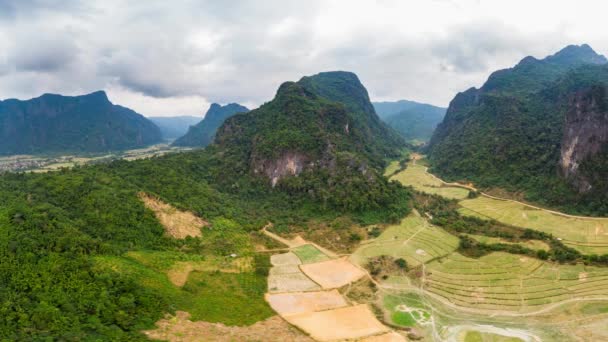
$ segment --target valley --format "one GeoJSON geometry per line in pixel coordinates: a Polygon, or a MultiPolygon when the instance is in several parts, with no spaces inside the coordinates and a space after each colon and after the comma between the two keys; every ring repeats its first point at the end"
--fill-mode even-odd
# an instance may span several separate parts
{"type": "MultiPolygon", "coordinates": [[[[139,148],[109,153],[78,131],[83,153],[9,156],[1,159],[0,206],[0,286],[0,338],[8,340],[107,340],[232,341],[236,340],[397,342],[402,341],[568,341],[605,340],[608,308],[608,218],[561,212],[550,200],[534,206],[527,194],[545,183],[553,196],[563,190],[570,205],[595,215],[604,211],[602,199],[588,194],[572,194],[571,184],[601,192],[601,155],[591,159],[600,166],[589,169],[586,156],[567,160],[581,163],[582,173],[570,162],[568,183],[551,173],[530,173],[522,201],[494,196],[479,189],[514,189],[521,183],[500,183],[504,173],[479,160],[469,171],[466,152],[479,142],[456,138],[487,104],[475,102],[509,96],[510,82],[494,84],[530,66],[522,65],[491,77],[483,89],[459,93],[447,110],[408,101],[374,103],[357,75],[346,71],[324,72],[279,84],[273,99],[252,110],[237,104],[211,104],[206,117],[173,144],[148,145],[136,135],[148,131],[150,141],[158,141],[160,131],[136,113],[111,103],[103,91],[75,98],[51,95],[19,103],[30,114],[55,122],[55,112],[90,120],[97,140],[109,137],[117,130],[86,109],[125,124],[114,145],[139,148]],[[433,117],[425,118],[405,110],[381,114],[399,119],[384,123],[376,110],[405,104],[425,108],[433,117]],[[61,103],[51,111],[37,105],[61,103]]],[[[531,66],[552,71],[543,82],[525,84],[533,90],[545,89],[543,96],[554,96],[569,88],[542,88],[571,71],[570,54],[592,61],[591,72],[602,59],[584,47],[570,47],[531,66]]],[[[548,166],[555,146],[544,156],[531,161],[529,171],[548,166]]],[[[63,139],[54,139],[58,151],[70,150],[63,139]]],[[[6,107],[14,123],[23,112],[6,107]]],[[[592,93],[591,105],[601,100],[602,89],[592,93]]],[[[500,113],[511,98],[492,107],[500,113]]],[[[541,138],[555,142],[556,131],[541,138]]],[[[534,99],[528,105],[546,105],[534,99]]]]}
{"type": "Polygon", "coordinates": [[[107,163],[117,159],[134,160],[148,158],[159,156],[169,153],[189,151],[193,148],[172,146],[162,143],[143,148],[99,154],[91,153],[80,155],[17,155],[0,157],[0,172],[43,172],[56,171],[62,168],[68,168],[90,164],[101,163],[107,163]]]}

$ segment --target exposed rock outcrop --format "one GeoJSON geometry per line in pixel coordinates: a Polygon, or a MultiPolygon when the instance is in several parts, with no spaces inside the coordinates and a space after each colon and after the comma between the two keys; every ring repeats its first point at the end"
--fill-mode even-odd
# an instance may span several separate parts
{"type": "Polygon", "coordinates": [[[576,92],[572,97],[569,110],[565,118],[564,134],[561,146],[560,161],[560,168],[562,175],[574,185],[579,192],[586,192],[591,190],[593,186],[589,177],[580,171],[581,163],[591,159],[603,150],[608,142],[608,111],[607,90],[605,86],[595,86],[576,92]]]}
{"type": "Polygon", "coordinates": [[[310,166],[310,158],[302,153],[296,152],[286,152],[282,155],[275,159],[254,160],[252,166],[255,174],[261,174],[267,176],[271,181],[271,185],[274,187],[280,179],[286,176],[298,176],[306,167],[310,166]]]}

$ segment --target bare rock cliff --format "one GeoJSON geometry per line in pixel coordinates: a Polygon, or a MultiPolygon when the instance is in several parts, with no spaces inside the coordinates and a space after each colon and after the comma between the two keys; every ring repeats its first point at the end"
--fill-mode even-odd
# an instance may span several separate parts
{"type": "Polygon", "coordinates": [[[569,109],[566,115],[563,139],[562,138],[559,168],[562,175],[572,183],[580,193],[588,192],[594,187],[590,176],[580,172],[581,164],[599,154],[608,142],[608,97],[607,89],[603,86],[595,86],[576,92],[570,101],[569,109]]]}

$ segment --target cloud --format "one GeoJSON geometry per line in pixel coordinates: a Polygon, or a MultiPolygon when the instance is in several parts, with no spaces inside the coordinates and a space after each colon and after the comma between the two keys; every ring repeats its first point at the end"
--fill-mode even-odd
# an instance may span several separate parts
{"type": "Polygon", "coordinates": [[[599,52],[608,51],[608,33],[592,28],[603,12],[590,2],[585,12],[575,11],[576,5],[566,1],[541,1],[530,3],[523,0],[514,0],[507,3],[466,0],[443,1],[411,0],[354,1],[336,0],[268,0],[200,1],[186,0],[166,1],[106,0],[102,1],[16,0],[0,0],[0,94],[5,97],[30,98],[45,92],[71,94],[86,93],[100,89],[108,89],[113,102],[128,105],[143,114],[166,115],[201,113],[209,102],[239,102],[255,106],[271,99],[282,82],[327,70],[349,70],[357,73],[374,99],[387,100],[406,98],[446,106],[456,92],[481,84],[493,70],[510,67],[528,54],[543,58],[570,43],[588,42],[599,52]],[[534,14],[548,5],[552,8],[551,14],[540,17],[534,14]]]}
{"type": "Polygon", "coordinates": [[[35,35],[28,35],[20,37],[19,42],[9,52],[8,63],[14,66],[17,71],[52,72],[58,71],[69,66],[77,57],[79,50],[74,41],[69,34],[59,35],[53,35],[37,34],[35,35]]]}

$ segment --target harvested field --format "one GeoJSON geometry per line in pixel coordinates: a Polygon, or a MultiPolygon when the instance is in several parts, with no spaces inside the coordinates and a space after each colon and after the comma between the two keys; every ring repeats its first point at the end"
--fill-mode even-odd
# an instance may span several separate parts
{"type": "Polygon", "coordinates": [[[360,340],[360,342],[403,342],[407,341],[406,338],[396,332],[390,332],[385,334],[368,337],[360,340]]]}
{"type": "Polygon", "coordinates": [[[344,307],[348,305],[340,293],[336,290],[330,291],[306,292],[295,293],[266,294],[266,300],[274,310],[282,316],[285,317],[289,315],[333,309],[344,307]]]}
{"type": "Polygon", "coordinates": [[[268,280],[268,289],[270,293],[292,292],[309,291],[316,291],[321,289],[321,287],[310,279],[305,274],[298,270],[296,273],[276,274],[269,275],[268,280]]]}
{"type": "Polygon", "coordinates": [[[524,228],[528,228],[552,234],[561,239],[563,243],[586,254],[601,254],[608,253],[608,218],[602,219],[588,219],[569,217],[555,214],[542,210],[533,208],[520,203],[489,198],[480,195],[480,197],[461,201],[460,214],[489,219],[494,219],[503,223],[524,228]]]}
{"type": "Polygon", "coordinates": [[[303,264],[315,263],[317,262],[329,260],[330,258],[313,245],[311,244],[306,244],[292,249],[292,252],[297,255],[303,264]]]}
{"type": "Polygon", "coordinates": [[[320,341],[329,341],[351,339],[358,339],[391,331],[380,322],[376,318],[367,305],[353,306],[317,312],[297,314],[286,317],[289,322],[310,334],[313,339],[320,341]]]}
{"type": "Polygon", "coordinates": [[[587,299],[608,297],[608,269],[582,265],[557,265],[530,258],[504,253],[492,253],[478,259],[471,259],[455,253],[440,261],[438,260],[427,264],[424,286],[426,290],[459,306],[484,310],[522,313],[538,311],[547,305],[568,300],[583,298],[587,299]]]}
{"type": "Polygon", "coordinates": [[[189,236],[196,237],[201,236],[201,228],[209,224],[199,217],[190,212],[178,210],[172,206],[159,200],[159,199],[144,193],[140,191],[139,197],[148,209],[152,210],[159,221],[165,229],[169,236],[179,239],[183,239],[189,236]]]}
{"type": "Polygon", "coordinates": [[[447,255],[457,249],[459,241],[458,238],[437,227],[433,226],[424,219],[412,214],[401,221],[399,225],[391,226],[386,229],[379,237],[366,244],[362,244],[356,252],[351,256],[351,260],[360,265],[365,265],[370,258],[384,255],[393,257],[394,259],[401,258],[405,259],[410,267],[415,267],[434,258],[447,255]]]}
{"type": "Polygon", "coordinates": [[[313,291],[320,290],[319,285],[314,282],[303,273],[298,266],[301,262],[299,258],[293,253],[290,252],[271,256],[271,262],[273,266],[269,271],[268,282],[268,289],[269,293],[286,292],[313,291]]]}
{"type": "Polygon", "coordinates": [[[300,266],[303,272],[315,282],[319,284],[322,288],[327,289],[338,288],[353,282],[365,276],[365,272],[354,265],[345,257],[311,264],[307,264],[300,266]]]}
{"type": "Polygon", "coordinates": [[[273,266],[288,265],[297,265],[301,264],[301,263],[300,259],[293,253],[289,252],[287,253],[271,255],[270,259],[273,266]]]}
{"type": "Polygon", "coordinates": [[[426,172],[427,167],[409,162],[405,170],[399,172],[390,178],[392,180],[396,180],[407,186],[412,186],[415,190],[429,194],[433,194],[452,199],[463,199],[467,198],[469,194],[469,190],[461,187],[446,185],[439,179],[431,175],[426,172]]]}
{"type": "Polygon", "coordinates": [[[182,311],[177,311],[175,316],[168,316],[156,323],[157,329],[143,332],[150,338],[153,339],[181,342],[210,341],[226,342],[239,341],[264,341],[281,342],[285,341],[304,342],[314,342],[311,338],[305,335],[297,329],[291,326],[277,315],[249,326],[241,327],[233,327],[224,325],[220,323],[212,323],[201,321],[190,321],[190,314],[182,311]]]}

